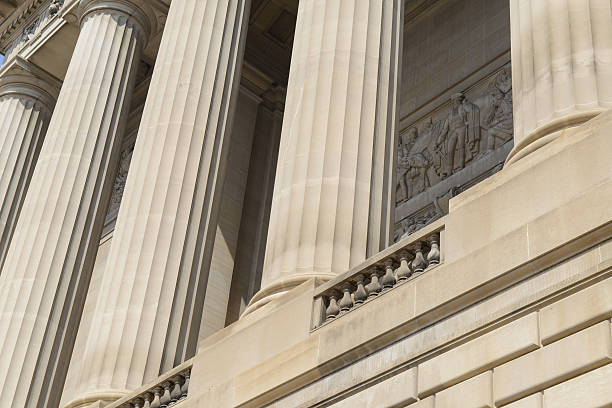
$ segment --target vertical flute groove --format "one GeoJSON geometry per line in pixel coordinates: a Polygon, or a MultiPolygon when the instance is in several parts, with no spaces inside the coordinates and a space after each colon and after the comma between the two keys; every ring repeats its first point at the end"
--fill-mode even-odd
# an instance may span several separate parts
{"type": "Polygon", "coordinates": [[[382,222],[371,215],[375,209],[382,218],[382,205],[375,201],[384,195],[384,183],[376,183],[377,193],[370,188],[370,179],[381,179],[373,170],[374,157],[382,153],[383,157],[393,139],[387,120],[395,106],[390,105],[390,80],[378,86],[379,77],[387,78],[397,49],[392,48],[395,40],[393,28],[382,29],[387,25],[394,26],[395,13],[401,9],[400,1],[386,0],[380,2],[303,0],[299,4],[292,62],[271,215],[262,287],[270,286],[289,276],[308,275],[312,274],[329,277],[345,271],[366,258],[369,248],[378,251],[381,232],[372,230],[381,228],[382,222]]]}
{"type": "MultiPolygon", "coordinates": [[[[32,174],[49,122],[53,106],[49,106],[34,97],[26,95],[5,95],[0,98],[0,118],[3,118],[3,126],[0,130],[0,138],[2,142],[0,146],[0,270],[4,261],[32,174]]],[[[45,92],[41,90],[37,92],[45,92]]]]}
{"type": "Polygon", "coordinates": [[[31,187],[35,192],[27,195],[0,278],[0,294],[8,299],[2,305],[0,324],[8,332],[1,345],[0,368],[0,400],[14,407],[43,407],[57,404],[66,368],[59,361],[68,361],[79,319],[105,211],[112,185],[111,175],[118,158],[118,151],[142,46],[141,27],[129,17],[117,11],[97,11],[84,18],[75,50],[55,112],[49,125],[48,135],[42,146],[39,162],[32,177],[31,187]]]}
{"type": "Polygon", "coordinates": [[[99,290],[108,296],[101,296],[95,306],[93,322],[86,343],[82,375],[76,390],[76,394],[108,389],[133,389],[183,361],[195,352],[199,323],[198,312],[203,301],[213,240],[209,236],[216,228],[216,220],[228,143],[228,129],[235,99],[241,63],[249,2],[245,0],[182,0],[171,4],[138,135],[110,250],[109,259],[99,290]]]}
{"type": "Polygon", "coordinates": [[[612,106],[612,28],[611,5],[608,0],[544,0],[540,1],[510,0],[513,78],[514,106],[514,129],[515,147],[508,160],[513,161],[517,152],[542,139],[535,148],[550,140],[562,130],[585,122],[612,106]]]}

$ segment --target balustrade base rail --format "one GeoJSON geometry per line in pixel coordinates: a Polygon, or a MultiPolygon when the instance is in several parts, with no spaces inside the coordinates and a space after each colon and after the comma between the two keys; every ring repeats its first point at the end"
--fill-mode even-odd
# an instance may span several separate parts
{"type": "Polygon", "coordinates": [[[429,226],[409,236],[382,252],[371,258],[356,268],[321,286],[315,296],[313,329],[320,327],[370,301],[392,289],[428,271],[441,263],[442,258],[440,239],[444,229],[444,219],[440,219],[429,226]]]}
{"type": "Polygon", "coordinates": [[[107,408],[169,408],[179,403],[187,398],[188,394],[191,371],[193,363],[193,358],[164,374],[152,383],[140,388],[133,393],[107,406],[107,408]]]}

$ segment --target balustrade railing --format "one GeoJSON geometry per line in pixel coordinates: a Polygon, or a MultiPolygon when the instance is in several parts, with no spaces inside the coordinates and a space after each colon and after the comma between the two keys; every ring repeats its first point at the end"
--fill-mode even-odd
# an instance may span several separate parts
{"type": "Polygon", "coordinates": [[[409,236],[371,258],[356,268],[334,279],[319,287],[315,293],[313,329],[327,324],[396,287],[428,271],[442,262],[441,239],[444,229],[444,219],[440,219],[409,236]]]}
{"type": "Polygon", "coordinates": [[[107,406],[107,408],[167,408],[172,407],[183,401],[188,395],[190,377],[193,364],[193,360],[189,360],[184,363],[169,371],[161,376],[153,382],[135,391],[131,394],[107,406]]]}

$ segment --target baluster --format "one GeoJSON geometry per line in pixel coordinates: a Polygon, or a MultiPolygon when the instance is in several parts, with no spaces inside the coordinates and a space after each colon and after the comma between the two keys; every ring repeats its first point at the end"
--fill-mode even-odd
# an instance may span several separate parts
{"type": "Polygon", "coordinates": [[[143,408],[150,408],[152,407],[152,403],[154,399],[154,395],[152,393],[148,392],[147,392],[143,395],[144,401],[144,403],[143,408]]]}
{"type": "Polygon", "coordinates": [[[326,310],[326,320],[331,320],[338,316],[340,312],[337,302],[339,296],[338,296],[337,292],[334,291],[329,297],[329,305],[327,309],[326,310]]]}
{"type": "Polygon", "coordinates": [[[344,313],[349,311],[353,306],[354,304],[350,293],[351,287],[350,282],[349,284],[348,282],[343,284],[342,288],[343,292],[343,296],[340,300],[338,304],[340,311],[344,313]]]}
{"type": "Polygon", "coordinates": [[[187,397],[189,388],[189,384],[191,369],[187,369],[183,374],[185,380],[184,381],[182,386],[181,387],[181,400],[187,397]]]}
{"type": "Polygon", "coordinates": [[[415,253],[415,257],[412,263],[412,269],[415,276],[417,276],[423,273],[427,266],[427,263],[424,257],[422,243],[419,241],[413,245],[413,249],[415,253]]]}
{"type": "Polygon", "coordinates": [[[379,278],[380,274],[378,268],[374,267],[372,270],[370,277],[371,281],[365,288],[366,289],[368,294],[368,298],[374,297],[376,296],[381,292],[382,288],[379,282],[379,278]]]}
{"type": "Polygon", "coordinates": [[[143,408],[144,402],[144,401],[142,398],[138,397],[139,398],[135,398],[131,403],[133,408],[143,408]]]}
{"type": "Polygon", "coordinates": [[[396,272],[398,281],[404,281],[408,279],[412,274],[412,272],[408,264],[408,258],[410,254],[407,250],[403,250],[399,252],[400,261],[400,265],[396,272]]]}
{"type": "Polygon", "coordinates": [[[384,263],[386,268],[386,272],[384,276],[382,277],[381,282],[384,290],[392,288],[396,283],[396,279],[394,275],[393,266],[393,260],[391,259],[387,259],[384,263]]]}
{"type": "Polygon", "coordinates": [[[356,306],[364,303],[368,296],[364,286],[364,276],[360,274],[355,277],[357,288],[354,295],[354,302],[356,306]]]}
{"type": "Polygon", "coordinates": [[[165,381],[162,385],[163,389],[163,393],[160,398],[160,407],[163,408],[168,408],[168,405],[169,407],[171,401],[170,390],[172,384],[168,381],[165,381]]]}
{"type": "Polygon", "coordinates": [[[429,237],[430,249],[427,258],[430,267],[436,265],[440,263],[440,258],[439,237],[439,233],[434,233],[429,237]]]}
{"type": "Polygon", "coordinates": [[[179,375],[172,377],[171,381],[172,383],[170,397],[171,395],[171,404],[175,403],[180,399],[181,395],[181,385],[183,378],[179,375]]]}
{"type": "Polygon", "coordinates": [[[156,387],[153,389],[154,397],[151,403],[151,408],[161,408],[161,397],[163,393],[163,388],[159,387],[156,387]]]}

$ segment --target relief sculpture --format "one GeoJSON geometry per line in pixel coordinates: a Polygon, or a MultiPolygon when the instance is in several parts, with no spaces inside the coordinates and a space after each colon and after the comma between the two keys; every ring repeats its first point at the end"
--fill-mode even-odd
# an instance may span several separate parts
{"type": "MultiPolygon", "coordinates": [[[[491,161],[490,155],[496,154],[495,161],[499,153],[513,138],[512,83],[509,65],[505,66],[491,77],[465,91],[452,94],[448,101],[435,111],[409,126],[406,131],[401,133],[397,153],[397,177],[396,196],[397,206],[403,205],[447,179],[451,179],[455,184],[444,187],[446,193],[439,193],[447,208],[450,197],[448,191],[467,188],[474,179],[485,174],[470,174],[469,179],[458,173],[476,163],[491,161]]],[[[416,226],[421,227],[445,214],[444,210],[438,203],[440,197],[435,197],[410,211],[411,216],[398,219],[396,236],[401,236],[414,231],[416,226]],[[430,210],[424,211],[426,205],[430,210]],[[431,210],[432,206],[438,210],[431,210]]],[[[489,173],[489,169],[500,165],[497,161],[483,171],[489,173]]]]}
{"type": "Polygon", "coordinates": [[[409,129],[406,133],[400,136],[400,143],[398,147],[398,175],[397,198],[398,203],[407,200],[422,192],[427,188],[461,170],[472,162],[512,140],[513,130],[511,80],[508,68],[504,68],[495,76],[483,94],[472,98],[464,92],[456,93],[451,96],[446,113],[441,117],[434,119],[433,115],[409,129]]]}

